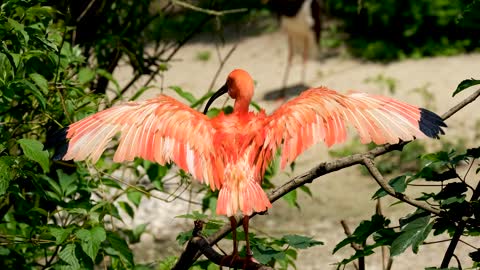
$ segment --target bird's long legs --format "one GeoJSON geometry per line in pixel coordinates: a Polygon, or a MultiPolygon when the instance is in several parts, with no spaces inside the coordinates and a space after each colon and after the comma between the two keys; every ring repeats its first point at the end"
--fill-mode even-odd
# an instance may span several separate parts
{"type": "Polygon", "coordinates": [[[288,55],[286,68],[284,74],[282,85],[282,90],[280,98],[282,99],[286,97],[286,92],[287,82],[289,75],[291,64],[293,56],[293,44],[292,37],[290,36],[288,36],[288,55]]]}
{"type": "Polygon", "coordinates": [[[302,75],[301,80],[302,78],[302,83],[305,84],[306,78],[306,70],[307,60],[309,56],[310,48],[309,44],[309,40],[308,36],[305,36],[304,39],[303,57],[302,75]]]}
{"type": "Polygon", "coordinates": [[[235,217],[233,216],[229,217],[229,219],[231,224],[233,243],[233,249],[232,256],[238,256],[238,250],[237,233],[236,229],[237,227],[237,222],[235,217]]]}
{"type": "Polygon", "coordinates": [[[246,244],[246,253],[247,259],[251,259],[253,257],[253,253],[252,253],[250,245],[248,232],[249,222],[249,216],[244,216],[243,219],[243,223],[242,223],[244,231],[246,244]]]}

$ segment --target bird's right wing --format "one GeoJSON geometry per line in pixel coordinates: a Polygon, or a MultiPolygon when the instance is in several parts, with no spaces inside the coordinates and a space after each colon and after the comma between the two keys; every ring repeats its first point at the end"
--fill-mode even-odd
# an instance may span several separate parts
{"type": "Polygon", "coordinates": [[[266,137],[263,148],[267,156],[271,156],[279,146],[282,151],[282,157],[281,164],[282,168],[288,163],[293,161],[297,156],[313,144],[323,141],[329,146],[346,140],[346,124],[351,124],[358,132],[362,143],[368,143],[372,141],[377,144],[392,143],[426,137],[438,138],[438,134],[443,134],[442,127],[446,127],[442,119],[437,115],[425,109],[417,107],[386,97],[361,93],[342,94],[324,87],[305,90],[300,96],[284,104],[268,117],[266,128],[266,137]]]}
{"type": "Polygon", "coordinates": [[[216,174],[213,144],[213,138],[215,131],[208,117],[200,113],[170,97],[161,94],[159,97],[142,102],[131,102],[110,108],[92,115],[70,125],[68,129],[67,138],[70,139],[68,150],[63,159],[84,160],[97,161],[115,135],[120,133],[118,147],[112,159],[116,162],[129,161],[137,157],[156,162],[162,165],[173,161],[182,169],[191,173],[193,177],[208,185],[213,189],[221,187],[220,177],[216,174]]]}

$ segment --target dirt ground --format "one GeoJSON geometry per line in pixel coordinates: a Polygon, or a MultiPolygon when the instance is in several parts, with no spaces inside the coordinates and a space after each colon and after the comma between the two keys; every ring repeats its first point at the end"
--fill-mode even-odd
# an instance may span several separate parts
{"type": "MultiPolygon", "coordinates": [[[[427,58],[419,60],[407,60],[386,64],[369,63],[353,59],[341,53],[335,56],[308,61],[306,84],[310,86],[325,86],[343,92],[353,89],[360,91],[389,95],[401,100],[421,106],[425,106],[441,114],[467,96],[469,91],[452,98],[452,94],[459,82],[467,78],[480,78],[480,53],[448,57],[427,58]],[[382,77],[394,82],[395,92],[390,94],[385,85],[377,81],[382,77]]],[[[298,234],[310,236],[326,244],[301,251],[297,263],[297,269],[335,269],[335,263],[353,252],[348,246],[332,256],[333,247],[345,237],[339,221],[345,219],[352,229],[363,219],[369,219],[374,211],[375,202],[370,198],[378,187],[373,179],[360,175],[358,168],[349,168],[320,178],[309,185],[314,195],[310,198],[302,193],[299,197],[301,211],[289,207],[282,201],[276,202],[268,215],[255,218],[252,223],[252,230],[269,235],[298,234]]],[[[238,46],[226,63],[214,85],[214,90],[223,84],[227,74],[234,68],[241,68],[250,72],[256,82],[255,101],[271,113],[281,103],[264,98],[280,87],[286,62],[287,45],[285,36],[279,32],[234,39],[218,47],[213,43],[198,40],[182,48],[170,65],[170,69],[162,79],[158,77],[157,84],[166,86],[177,85],[199,97],[207,90],[219,66],[218,51],[223,58],[234,45],[238,46]],[[209,52],[211,56],[208,60],[199,60],[199,54],[209,52]]],[[[178,232],[191,227],[190,221],[174,217],[199,208],[179,200],[168,204],[156,199],[144,200],[132,224],[149,223],[149,232],[135,248],[138,258],[148,261],[160,260],[169,255],[179,255],[181,248],[174,240],[178,232]]],[[[447,121],[449,128],[443,139],[454,141],[461,137],[466,139],[466,146],[478,146],[475,127],[480,120],[480,106],[478,101],[447,121]]],[[[439,266],[447,244],[421,246],[419,255],[415,256],[410,250],[394,259],[393,269],[423,269],[428,266],[439,266]]],[[[299,157],[294,175],[300,174],[322,161],[332,160],[324,144],[314,147],[299,157]]],[[[383,201],[384,211],[394,224],[398,224],[398,218],[414,209],[404,205],[389,206],[394,200],[383,201]]],[[[288,85],[300,84],[301,58],[295,58],[288,85]]],[[[465,266],[471,265],[467,254],[474,250],[460,243],[456,253],[465,266]]],[[[382,269],[379,255],[367,258],[367,269],[382,269]]],[[[131,78],[131,71],[124,67],[114,75],[123,84],[131,78]]],[[[160,89],[152,89],[140,99],[152,97],[159,93],[160,89]]],[[[290,177],[282,172],[276,179],[278,184],[290,177]]],[[[220,99],[216,104],[221,105],[226,99],[220,99]]],[[[473,244],[480,246],[480,242],[471,240],[473,244]]],[[[165,93],[176,95],[167,89],[165,93]]],[[[324,51],[320,54],[325,56],[329,53],[324,51]]],[[[445,235],[435,240],[445,239],[445,235]]]]}

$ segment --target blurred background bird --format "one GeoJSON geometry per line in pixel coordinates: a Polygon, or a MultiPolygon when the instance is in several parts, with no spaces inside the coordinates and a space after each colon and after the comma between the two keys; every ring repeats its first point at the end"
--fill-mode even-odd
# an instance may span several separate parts
{"type": "Polygon", "coordinates": [[[282,82],[282,86],[283,90],[280,97],[283,98],[288,94],[287,86],[290,70],[292,64],[293,56],[299,54],[302,58],[301,87],[305,89],[307,59],[315,59],[318,53],[319,42],[321,35],[323,15],[323,9],[322,0],[263,0],[262,2],[268,5],[279,17],[281,28],[286,33],[288,42],[288,52],[287,61],[282,82]]]}

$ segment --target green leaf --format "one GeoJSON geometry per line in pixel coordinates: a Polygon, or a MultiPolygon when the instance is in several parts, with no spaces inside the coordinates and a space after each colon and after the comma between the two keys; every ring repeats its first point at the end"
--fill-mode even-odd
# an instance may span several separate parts
{"type": "Polygon", "coordinates": [[[85,84],[90,82],[95,79],[95,71],[89,68],[85,67],[84,67],[80,69],[78,73],[78,80],[81,84],[85,84]]]}
{"type": "Polygon", "coordinates": [[[146,228],[149,225],[146,223],[144,223],[137,226],[132,230],[131,229],[131,234],[129,234],[129,242],[130,244],[134,244],[140,242],[141,235],[145,232],[146,228]]]}
{"type": "Polygon", "coordinates": [[[176,239],[179,244],[179,245],[183,246],[187,241],[189,241],[192,236],[192,234],[193,230],[188,230],[190,231],[181,232],[177,235],[176,239]]]}
{"type": "Polygon", "coordinates": [[[80,265],[75,253],[75,251],[76,245],[72,243],[67,245],[66,245],[58,254],[60,258],[61,259],[66,262],[74,269],[80,269],[80,265]]]}
{"type": "Polygon", "coordinates": [[[429,225],[430,215],[421,216],[408,223],[402,230],[402,232],[398,238],[394,240],[391,246],[391,256],[395,256],[400,254],[404,252],[409,246],[412,246],[412,250],[416,253],[418,252],[418,248],[423,242],[430,232],[434,223],[430,224],[429,225]]]}
{"type": "Polygon", "coordinates": [[[191,104],[193,104],[198,100],[189,92],[183,91],[182,88],[181,88],[177,86],[170,86],[169,88],[173,90],[180,96],[186,100],[191,104]]]}
{"type": "Polygon", "coordinates": [[[50,233],[54,236],[56,240],[56,244],[59,245],[63,243],[66,240],[73,230],[73,227],[66,228],[56,227],[51,227],[50,229],[50,233]]]}
{"type": "Polygon", "coordinates": [[[295,190],[293,190],[291,191],[282,197],[288,204],[289,206],[298,208],[299,209],[300,207],[297,201],[297,191],[295,190]]]}
{"type": "Polygon", "coordinates": [[[337,252],[341,248],[351,243],[361,244],[365,242],[369,236],[376,232],[383,230],[390,222],[390,220],[386,219],[384,216],[376,214],[372,216],[371,220],[366,220],[362,221],[352,234],[352,235],[346,238],[336,245],[333,251],[333,253],[337,252]]]}
{"type": "Polygon", "coordinates": [[[147,174],[150,180],[150,181],[154,182],[156,180],[161,180],[165,176],[169,169],[167,165],[162,165],[155,163],[151,163],[153,164],[150,164],[147,170],[147,174]]]}
{"type": "Polygon", "coordinates": [[[143,193],[135,189],[129,189],[127,192],[127,198],[137,207],[139,206],[143,195],[144,195],[143,193]]]}
{"type": "Polygon", "coordinates": [[[197,220],[203,220],[208,218],[209,216],[205,214],[201,213],[198,211],[193,211],[193,213],[189,214],[187,214],[176,216],[176,218],[183,218],[197,220]]]}
{"type": "Polygon", "coordinates": [[[42,149],[44,148],[44,147],[42,143],[32,139],[21,139],[17,141],[20,145],[26,157],[40,164],[44,172],[45,173],[49,172],[49,155],[48,151],[42,149]]]}
{"type": "Polygon", "coordinates": [[[29,37],[28,33],[24,30],[24,25],[12,19],[8,18],[8,24],[16,31],[14,32],[18,32],[22,35],[24,43],[23,41],[23,44],[26,48],[30,38],[29,37]]]}
{"type": "Polygon", "coordinates": [[[252,249],[254,256],[255,259],[259,262],[263,264],[266,264],[273,260],[273,261],[284,260],[285,258],[285,253],[282,251],[276,250],[269,246],[259,245],[253,245],[252,249]]]}
{"type": "Polygon", "coordinates": [[[10,249],[6,248],[7,247],[0,246],[0,256],[8,256],[10,253],[10,249]]]}
{"type": "Polygon", "coordinates": [[[20,87],[31,93],[37,100],[42,108],[42,109],[46,109],[46,105],[47,101],[44,96],[43,94],[36,85],[26,80],[22,80],[22,81],[16,83],[15,85],[16,87],[20,87]]]}
{"type": "Polygon", "coordinates": [[[173,256],[170,256],[164,259],[165,260],[160,261],[156,269],[159,270],[169,270],[173,268],[174,267],[177,260],[177,257],[173,256]]]}
{"type": "Polygon", "coordinates": [[[475,262],[480,262],[480,249],[477,249],[477,250],[468,254],[471,259],[475,262]]]}
{"type": "Polygon", "coordinates": [[[126,266],[132,266],[134,265],[132,252],[129,247],[126,241],[115,233],[111,232],[107,232],[107,240],[109,244],[107,248],[105,248],[105,252],[110,255],[118,257],[126,266]]]}
{"type": "Polygon", "coordinates": [[[129,99],[129,101],[133,101],[138,99],[145,91],[156,87],[154,86],[144,86],[140,88],[141,89],[136,90],[135,94],[129,99]]]}
{"type": "Polygon", "coordinates": [[[367,250],[360,250],[356,251],[354,255],[353,255],[347,259],[343,259],[339,264],[337,268],[338,269],[340,269],[340,265],[345,265],[357,259],[362,257],[366,257],[374,253],[373,250],[369,249],[367,250]]]}
{"type": "Polygon", "coordinates": [[[462,182],[453,182],[455,183],[450,183],[445,186],[434,198],[436,200],[443,200],[447,199],[451,197],[461,197],[468,189],[466,184],[462,182]]]}
{"type": "MultiPolygon", "coordinates": [[[[299,187],[300,189],[301,190],[311,197],[313,197],[313,195],[309,187],[305,186],[301,186],[299,187]]],[[[294,164],[293,162],[290,164],[294,164]]]]}
{"type": "Polygon", "coordinates": [[[112,75],[111,73],[106,70],[102,69],[97,69],[97,73],[101,76],[102,76],[106,78],[115,85],[116,92],[119,93],[120,93],[120,86],[117,81],[112,75]]]}
{"type": "Polygon", "coordinates": [[[134,214],[135,214],[133,209],[127,202],[121,201],[117,203],[119,204],[119,206],[132,218],[134,218],[134,214]]]}
{"type": "MultiPolygon", "coordinates": [[[[394,178],[389,181],[389,185],[397,192],[402,193],[404,192],[407,186],[406,181],[406,175],[402,175],[394,178]]],[[[376,191],[376,192],[372,197],[372,199],[378,199],[387,195],[387,192],[382,188],[381,188],[376,191]]]]}
{"type": "Polygon", "coordinates": [[[0,159],[0,196],[6,193],[7,190],[11,181],[15,178],[16,174],[16,170],[12,168],[16,160],[12,157],[6,156],[1,156],[0,159]]]}
{"type": "Polygon", "coordinates": [[[466,154],[467,155],[473,158],[480,158],[480,147],[476,147],[478,148],[473,148],[467,149],[466,154]]]}
{"type": "Polygon", "coordinates": [[[98,252],[100,248],[100,244],[106,239],[106,233],[104,228],[98,226],[89,230],[83,229],[78,230],[75,234],[81,240],[81,245],[82,249],[92,260],[94,263],[98,252]]]}
{"type": "Polygon", "coordinates": [[[480,80],[476,80],[472,78],[470,79],[464,80],[458,85],[456,90],[454,92],[452,96],[454,96],[459,93],[468,88],[475,85],[480,84],[480,80]]]}
{"type": "Polygon", "coordinates": [[[47,95],[48,93],[48,82],[41,74],[35,73],[31,73],[33,74],[29,74],[29,76],[35,83],[43,93],[43,94],[47,95]]]}
{"type": "Polygon", "coordinates": [[[74,174],[70,175],[66,174],[61,170],[60,169],[56,171],[58,176],[61,190],[64,196],[68,196],[75,192],[77,189],[76,178],[74,174]]]}
{"type": "Polygon", "coordinates": [[[284,240],[291,246],[298,249],[305,249],[314,246],[319,245],[323,245],[324,243],[320,241],[315,240],[309,237],[298,235],[284,235],[282,239],[284,240]]]}

